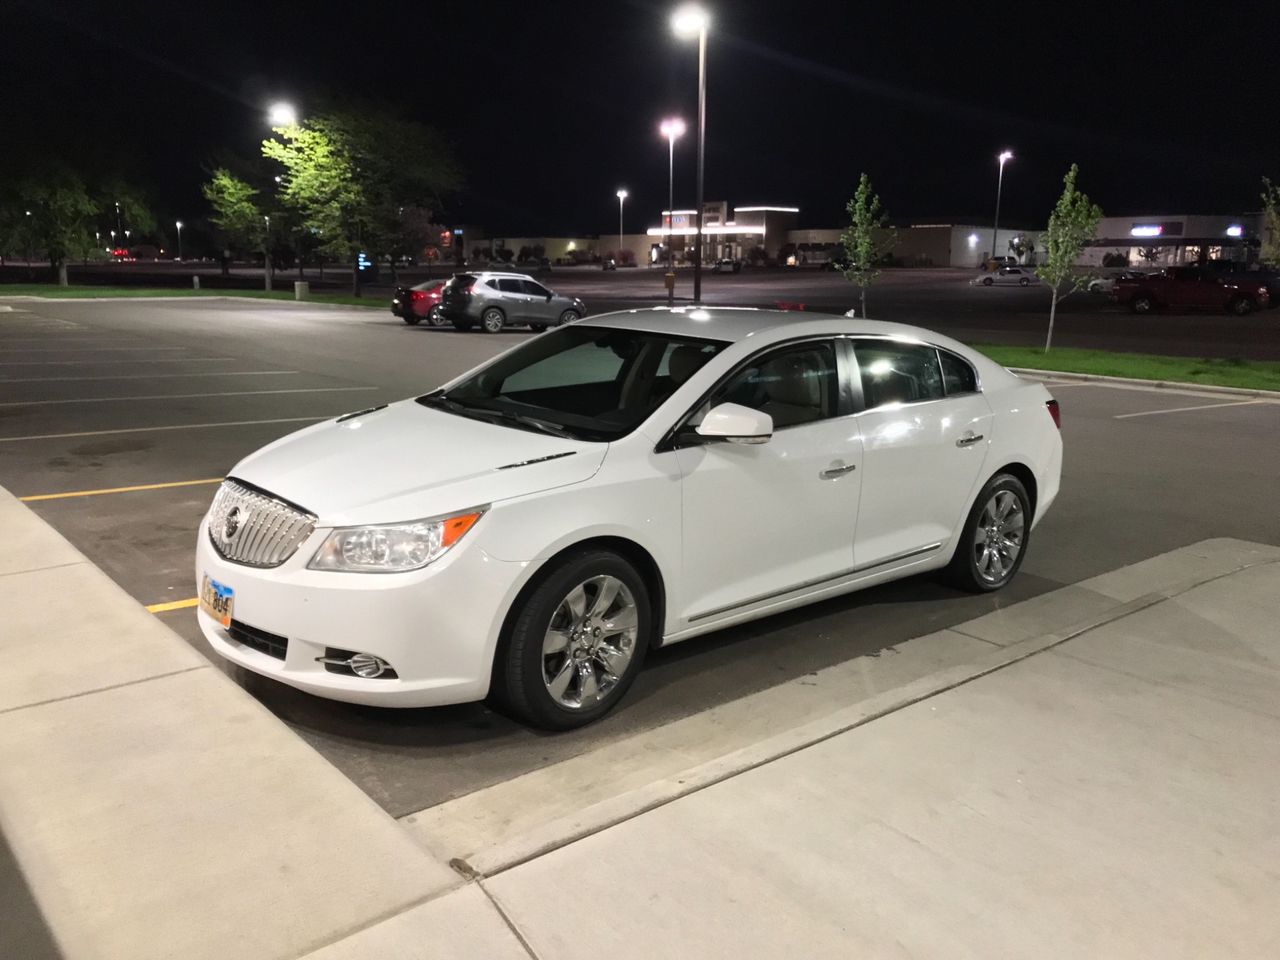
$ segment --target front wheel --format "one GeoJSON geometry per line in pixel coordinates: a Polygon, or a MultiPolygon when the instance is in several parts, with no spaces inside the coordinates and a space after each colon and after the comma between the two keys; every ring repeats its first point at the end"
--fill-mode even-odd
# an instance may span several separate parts
{"type": "Polygon", "coordinates": [[[432,307],[427,317],[430,325],[436,327],[442,327],[448,325],[449,321],[445,316],[440,306],[437,305],[432,307]]]}
{"type": "Polygon", "coordinates": [[[1254,305],[1253,301],[1246,297],[1240,297],[1230,303],[1230,311],[1237,316],[1243,316],[1247,315],[1253,311],[1254,305]]]}
{"type": "Polygon", "coordinates": [[[558,322],[559,325],[563,325],[574,322],[580,319],[580,315],[576,310],[570,309],[566,309],[560,316],[558,322]]]}
{"type": "Polygon", "coordinates": [[[1025,277],[1019,279],[1020,286],[1025,287],[1029,285],[1029,279],[1025,277]]]}
{"type": "Polygon", "coordinates": [[[592,722],[613,709],[640,670],[653,628],[648,586],[630,563],[616,554],[601,550],[585,550],[565,557],[545,573],[536,587],[521,601],[495,666],[494,692],[497,699],[516,717],[532,726],[553,730],[568,730],[592,722]]]}
{"type": "Polygon", "coordinates": [[[485,333],[494,334],[501,332],[505,324],[505,317],[502,311],[494,306],[486,309],[482,314],[481,319],[481,328],[485,333]]]}
{"type": "Polygon", "coordinates": [[[1029,496],[1021,481],[1011,474],[998,474],[986,485],[969,512],[955,552],[947,570],[948,578],[959,588],[976,593],[991,592],[1004,587],[1015,575],[1025,555],[1032,520],[1029,496]]]}
{"type": "Polygon", "coordinates": [[[982,285],[987,286],[992,286],[994,281],[991,277],[984,277],[982,280],[982,285]]]}
{"type": "Polygon", "coordinates": [[[1150,296],[1143,294],[1139,294],[1134,296],[1130,303],[1130,310],[1136,314],[1148,314],[1153,308],[1154,304],[1150,296]]]}

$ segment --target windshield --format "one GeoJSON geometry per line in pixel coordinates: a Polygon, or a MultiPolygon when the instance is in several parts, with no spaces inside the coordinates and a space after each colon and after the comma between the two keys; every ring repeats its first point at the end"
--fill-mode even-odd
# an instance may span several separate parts
{"type": "Polygon", "coordinates": [[[418,402],[464,416],[491,420],[515,427],[597,441],[613,441],[631,432],[679,387],[727,344],[717,341],[647,332],[572,324],[543,334],[449,389],[418,398],[418,402]]]}

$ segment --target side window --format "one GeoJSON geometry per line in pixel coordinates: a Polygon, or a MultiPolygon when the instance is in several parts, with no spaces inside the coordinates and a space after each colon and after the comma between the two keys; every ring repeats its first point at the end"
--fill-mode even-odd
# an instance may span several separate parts
{"type": "Polygon", "coordinates": [[[506,293],[524,293],[521,280],[513,278],[498,278],[496,282],[500,291],[506,293]]]}
{"type": "Polygon", "coordinates": [[[524,293],[534,296],[544,298],[550,296],[550,291],[536,282],[528,280],[519,281],[522,285],[524,293]]]}
{"type": "Polygon", "coordinates": [[[766,353],[755,359],[719,387],[711,399],[711,405],[731,401],[767,413],[772,417],[775,429],[812,422],[836,416],[838,411],[838,374],[834,345],[828,341],[798,344],[766,353]]]}
{"type": "Polygon", "coordinates": [[[901,343],[889,340],[855,340],[855,350],[863,388],[865,404],[868,409],[894,403],[910,403],[942,398],[945,394],[937,350],[924,345],[901,343]]]}
{"type": "Polygon", "coordinates": [[[939,350],[946,395],[951,396],[956,394],[976,392],[978,388],[976,374],[972,366],[965,360],[947,351],[939,350]]]}

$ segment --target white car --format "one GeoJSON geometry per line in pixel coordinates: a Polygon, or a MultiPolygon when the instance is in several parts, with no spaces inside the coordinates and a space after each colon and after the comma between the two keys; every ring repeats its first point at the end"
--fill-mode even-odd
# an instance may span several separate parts
{"type": "Polygon", "coordinates": [[[1013,266],[1003,266],[994,272],[981,274],[970,281],[971,285],[991,286],[996,285],[1014,285],[1026,287],[1039,281],[1032,269],[1013,266]]]}
{"type": "Polygon", "coordinates": [[[1091,278],[1087,284],[1087,292],[1092,293],[1110,293],[1115,287],[1117,280],[1124,279],[1143,279],[1145,274],[1139,271],[1123,270],[1108,276],[1091,278]]]}
{"type": "Polygon", "coordinates": [[[598,718],[620,700],[650,649],[904,576],[946,567],[954,583],[978,592],[1007,585],[1024,559],[1031,530],[1058,494],[1062,455],[1057,404],[1048,391],[945,336],[901,324],[747,309],[639,309],[572,323],[531,339],[431,393],[320,423],[274,442],[240,462],[220,488],[199,530],[196,566],[202,632],[218,653],[244,667],[320,696],[364,704],[412,707],[493,698],[523,721],[563,730],[598,718]]]}

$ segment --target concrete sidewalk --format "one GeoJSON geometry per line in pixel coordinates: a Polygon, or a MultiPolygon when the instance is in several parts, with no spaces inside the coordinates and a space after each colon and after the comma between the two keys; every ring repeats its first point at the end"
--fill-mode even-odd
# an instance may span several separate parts
{"type": "MultiPolygon", "coordinates": [[[[819,681],[848,684],[847,708],[817,717],[796,703],[802,688],[754,695],[751,712],[780,707],[809,720],[693,766],[521,822],[512,807],[565,780],[566,769],[483,799],[483,823],[524,822],[521,830],[474,853],[475,828],[452,831],[440,820],[397,824],[263,707],[159,623],[25,507],[0,489],[0,611],[0,798],[0,958],[100,958],[495,958],[810,957],[1260,957],[1280,954],[1280,799],[1280,548],[1229,540],[1206,541],[1010,607],[908,644],[969,650],[966,661],[861,700],[858,678],[841,665],[819,681]]],[[[675,726],[654,744],[679,742],[675,726]]]]}

